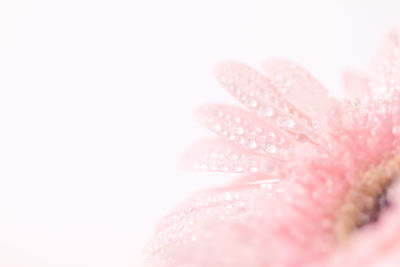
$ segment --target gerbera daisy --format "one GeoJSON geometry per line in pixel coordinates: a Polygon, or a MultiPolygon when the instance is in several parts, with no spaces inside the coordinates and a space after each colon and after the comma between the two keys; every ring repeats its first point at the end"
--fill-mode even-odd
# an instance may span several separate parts
{"type": "Polygon", "coordinates": [[[280,59],[272,59],[264,64],[264,75],[251,68],[235,62],[224,62],[216,68],[217,80],[247,109],[228,105],[214,104],[197,109],[196,116],[200,122],[221,137],[200,142],[189,149],[184,157],[183,167],[197,170],[241,173],[245,175],[226,187],[214,189],[196,195],[162,220],[156,234],[147,251],[148,259],[145,266],[197,266],[400,266],[400,185],[397,181],[400,173],[400,31],[394,31],[388,37],[374,63],[372,74],[347,73],[344,78],[348,100],[334,99],[310,74],[296,64],[280,59]]]}

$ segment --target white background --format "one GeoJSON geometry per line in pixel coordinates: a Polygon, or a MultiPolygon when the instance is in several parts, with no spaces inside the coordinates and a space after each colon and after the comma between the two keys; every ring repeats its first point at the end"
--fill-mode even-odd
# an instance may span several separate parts
{"type": "Polygon", "coordinates": [[[212,67],[222,59],[236,59],[258,68],[268,56],[284,56],[303,64],[329,88],[340,96],[340,73],[348,67],[367,71],[370,60],[384,35],[391,28],[400,24],[400,6],[397,1],[334,1],[330,4],[326,1],[205,1],[41,0],[0,0],[0,266],[86,266],[137,266],[141,247],[145,244],[157,220],[177,203],[195,191],[208,186],[223,184],[231,176],[181,173],[175,169],[179,156],[187,146],[199,138],[210,134],[192,122],[191,111],[202,103],[216,101],[232,102],[230,96],[219,87],[212,77],[212,67]]]}

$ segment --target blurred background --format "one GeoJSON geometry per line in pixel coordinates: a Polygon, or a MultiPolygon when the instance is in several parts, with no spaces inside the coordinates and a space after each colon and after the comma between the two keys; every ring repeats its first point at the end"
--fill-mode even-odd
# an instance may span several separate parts
{"type": "Polygon", "coordinates": [[[192,121],[191,112],[201,104],[209,102],[235,102],[214,80],[211,72],[215,64],[225,59],[239,60],[259,69],[266,57],[277,56],[289,58],[304,66],[337,96],[341,95],[340,76],[343,70],[352,69],[367,71],[372,57],[387,31],[400,24],[400,1],[180,1],[76,0],[63,1],[45,0],[0,0],[0,266],[57,266],[105,266],[122,267],[139,265],[140,251],[150,236],[157,221],[174,206],[194,192],[207,187],[222,185],[233,177],[229,175],[182,173],[175,169],[180,155],[191,143],[210,134],[192,121]]]}

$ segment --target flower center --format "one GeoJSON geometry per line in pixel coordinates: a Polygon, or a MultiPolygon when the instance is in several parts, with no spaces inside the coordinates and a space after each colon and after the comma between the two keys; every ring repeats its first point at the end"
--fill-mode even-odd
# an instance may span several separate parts
{"type": "Polygon", "coordinates": [[[400,153],[398,155],[369,170],[362,175],[360,180],[354,185],[351,188],[345,197],[344,202],[339,211],[335,225],[335,236],[341,244],[347,241],[351,234],[355,231],[378,221],[383,212],[390,207],[391,203],[390,191],[391,187],[396,181],[400,177],[399,173],[400,167],[400,153]]]}

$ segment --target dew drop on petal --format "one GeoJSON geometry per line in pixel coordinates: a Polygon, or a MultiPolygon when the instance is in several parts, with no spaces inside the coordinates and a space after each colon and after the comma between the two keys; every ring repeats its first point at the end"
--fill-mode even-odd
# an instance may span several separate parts
{"type": "Polygon", "coordinates": [[[232,195],[228,192],[226,192],[224,196],[224,199],[227,201],[232,201],[232,195]]]}
{"type": "Polygon", "coordinates": [[[224,165],[225,166],[222,166],[221,170],[225,172],[228,172],[230,170],[228,166],[224,165]]]}
{"type": "Polygon", "coordinates": [[[238,165],[236,166],[235,166],[233,170],[236,172],[242,172],[244,170],[243,166],[238,165]]]}
{"type": "Polygon", "coordinates": [[[277,150],[276,146],[273,144],[269,143],[265,145],[265,151],[270,154],[275,154],[277,150]]]}
{"type": "Polygon", "coordinates": [[[399,135],[400,133],[400,127],[398,125],[394,125],[396,126],[393,126],[392,131],[393,135],[399,135]]]}
{"type": "Polygon", "coordinates": [[[271,107],[264,107],[266,108],[262,108],[260,111],[260,115],[263,116],[268,117],[272,117],[274,114],[274,109],[271,107]]]}
{"type": "Polygon", "coordinates": [[[238,127],[236,130],[236,134],[241,135],[245,132],[244,131],[243,127],[238,127]]]}
{"type": "Polygon", "coordinates": [[[257,143],[253,140],[251,140],[250,142],[249,140],[248,147],[252,149],[253,149],[257,147],[257,143]]]}
{"type": "Polygon", "coordinates": [[[216,123],[218,124],[215,124],[214,129],[217,133],[218,132],[222,130],[222,127],[220,123],[216,123]]]}
{"type": "Polygon", "coordinates": [[[295,122],[291,118],[287,117],[278,117],[276,122],[279,127],[288,128],[293,128],[295,126],[295,122]]]}
{"type": "Polygon", "coordinates": [[[258,106],[258,102],[254,99],[250,101],[249,104],[251,107],[256,108],[258,106]]]}
{"type": "Polygon", "coordinates": [[[249,172],[250,172],[254,173],[259,171],[258,167],[257,166],[253,166],[249,168],[249,172]]]}

